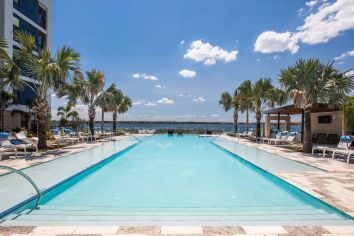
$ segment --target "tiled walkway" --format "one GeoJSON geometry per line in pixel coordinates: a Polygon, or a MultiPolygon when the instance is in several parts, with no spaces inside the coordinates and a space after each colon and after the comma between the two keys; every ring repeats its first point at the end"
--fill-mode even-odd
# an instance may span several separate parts
{"type": "Polygon", "coordinates": [[[311,227],[267,226],[242,226],[220,227],[187,226],[164,226],[160,227],[152,226],[130,227],[122,226],[100,226],[57,226],[47,227],[42,226],[38,227],[0,227],[0,235],[128,235],[132,236],[173,235],[206,235],[210,236],[233,235],[270,235],[278,235],[301,236],[310,235],[315,236],[319,235],[328,236],[332,235],[335,236],[341,235],[346,236],[354,235],[354,227],[350,226],[345,226],[339,227],[335,226],[315,227],[311,227]]]}
{"type": "Polygon", "coordinates": [[[265,144],[260,144],[244,139],[233,138],[228,136],[224,136],[222,137],[231,141],[237,142],[272,153],[280,156],[286,158],[314,166],[326,170],[322,172],[316,171],[292,172],[273,172],[271,173],[283,179],[310,194],[339,209],[354,217],[354,164],[348,164],[343,160],[338,159],[332,160],[328,155],[328,158],[324,158],[319,154],[314,156],[298,152],[293,152],[288,149],[277,146],[265,144]]]}

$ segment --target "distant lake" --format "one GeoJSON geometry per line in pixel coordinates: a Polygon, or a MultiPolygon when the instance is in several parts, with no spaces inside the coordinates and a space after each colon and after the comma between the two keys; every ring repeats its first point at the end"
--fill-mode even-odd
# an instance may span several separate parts
{"type": "MultiPolygon", "coordinates": [[[[178,130],[176,129],[189,130],[200,130],[223,131],[234,131],[233,123],[204,123],[182,122],[117,122],[117,129],[128,129],[132,130],[153,129],[159,130],[173,129],[178,130]]],[[[300,131],[300,125],[291,125],[291,131],[300,131]]],[[[104,123],[104,129],[108,130],[112,129],[112,123],[104,123]]],[[[246,124],[239,124],[239,129],[241,132],[246,130],[246,124]]],[[[252,123],[249,125],[249,129],[255,129],[257,124],[252,123]]],[[[95,122],[95,127],[100,128],[101,126],[100,122],[95,122]]],[[[276,124],[272,124],[272,128],[276,129],[276,124]]],[[[82,126],[87,128],[87,122],[82,126]]],[[[57,125],[57,122],[53,122],[53,125],[57,125]]]]}

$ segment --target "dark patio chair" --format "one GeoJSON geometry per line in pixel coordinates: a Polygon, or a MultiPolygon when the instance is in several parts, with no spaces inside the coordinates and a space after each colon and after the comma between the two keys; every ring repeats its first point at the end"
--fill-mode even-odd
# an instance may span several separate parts
{"type": "Polygon", "coordinates": [[[327,138],[327,143],[330,144],[336,144],[340,141],[339,140],[338,134],[329,134],[327,138]]]}

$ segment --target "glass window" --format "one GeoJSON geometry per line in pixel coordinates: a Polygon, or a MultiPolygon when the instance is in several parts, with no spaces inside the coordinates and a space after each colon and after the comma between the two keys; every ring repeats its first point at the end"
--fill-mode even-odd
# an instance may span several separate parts
{"type": "Polygon", "coordinates": [[[20,0],[13,0],[14,3],[18,5],[20,2],[20,0]]]}
{"type": "Polygon", "coordinates": [[[19,24],[20,24],[19,18],[18,18],[15,16],[13,16],[13,25],[17,28],[19,28],[19,24]]]}

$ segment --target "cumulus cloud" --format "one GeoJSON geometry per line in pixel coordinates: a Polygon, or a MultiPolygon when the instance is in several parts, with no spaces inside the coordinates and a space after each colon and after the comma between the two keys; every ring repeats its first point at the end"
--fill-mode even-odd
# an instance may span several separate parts
{"type": "Polygon", "coordinates": [[[179,75],[180,75],[185,78],[194,78],[196,76],[196,72],[192,70],[182,69],[184,70],[179,71],[179,75]]]}
{"type": "Polygon", "coordinates": [[[206,65],[211,65],[215,64],[218,60],[223,61],[226,63],[228,63],[232,61],[235,61],[237,58],[238,51],[228,51],[218,46],[214,46],[208,43],[206,43],[201,40],[196,40],[191,43],[189,48],[184,56],[184,58],[193,60],[197,62],[202,62],[206,65]]]}
{"type": "Polygon", "coordinates": [[[137,73],[135,73],[131,76],[134,78],[141,78],[147,80],[153,80],[155,81],[159,79],[156,77],[157,76],[144,74],[137,73]]]}
{"type": "Polygon", "coordinates": [[[181,97],[185,96],[182,94],[177,95],[180,97],[181,97]]]}
{"type": "Polygon", "coordinates": [[[155,88],[163,89],[167,87],[162,85],[157,84],[159,85],[155,85],[155,88]]]}
{"type": "Polygon", "coordinates": [[[143,105],[147,106],[156,106],[156,104],[151,102],[149,102],[143,105]]]}
{"type": "Polygon", "coordinates": [[[343,53],[339,56],[334,58],[334,60],[343,60],[349,57],[350,57],[354,56],[354,50],[350,51],[348,51],[344,53],[343,53]]]}
{"type": "Polygon", "coordinates": [[[135,101],[131,104],[134,105],[141,105],[143,101],[135,101]]]}
{"type": "Polygon", "coordinates": [[[180,43],[180,45],[183,45],[185,41],[183,40],[181,40],[180,43]]]}
{"type": "Polygon", "coordinates": [[[221,115],[217,114],[212,114],[209,116],[214,117],[219,117],[221,115]]]}
{"type": "Polygon", "coordinates": [[[168,98],[162,98],[156,102],[159,102],[157,103],[164,104],[169,104],[170,105],[176,103],[174,101],[168,98]]]}
{"type": "Polygon", "coordinates": [[[311,8],[315,6],[318,2],[317,0],[312,0],[305,3],[306,6],[311,8]]]}
{"type": "Polygon", "coordinates": [[[288,32],[283,33],[279,33],[272,31],[268,31],[261,33],[257,38],[254,46],[254,50],[258,52],[267,53],[279,52],[283,52],[287,50],[291,51],[291,53],[295,53],[298,51],[299,47],[297,44],[297,40],[293,37],[292,33],[288,32]]]}
{"type": "Polygon", "coordinates": [[[354,28],[354,9],[352,0],[338,0],[330,4],[324,0],[320,5],[311,1],[307,3],[314,6],[319,5],[316,10],[304,19],[304,23],[297,28],[295,32],[286,32],[280,33],[272,31],[267,31],[260,34],[257,38],[254,47],[254,51],[265,53],[280,52],[289,51],[294,54],[298,51],[300,42],[311,45],[328,42],[331,39],[338,36],[343,32],[354,28]]]}
{"type": "Polygon", "coordinates": [[[200,96],[200,97],[193,99],[193,101],[198,102],[203,102],[207,101],[203,98],[205,97],[200,96]]]}

